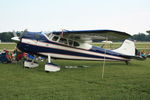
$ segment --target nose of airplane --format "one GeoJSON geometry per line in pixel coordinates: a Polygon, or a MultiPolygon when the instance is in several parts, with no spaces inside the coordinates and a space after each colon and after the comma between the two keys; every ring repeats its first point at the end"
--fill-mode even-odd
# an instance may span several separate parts
{"type": "MultiPolygon", "coordinates": [[[[12,32],[14,37],[11,38],[11,40],[18,43],[19,41],[20,43],[20,35],[19,37],[15,31],[12,32]]],[[[19,34],[20,34],[20,33],[19,32],[19,34]]]]}

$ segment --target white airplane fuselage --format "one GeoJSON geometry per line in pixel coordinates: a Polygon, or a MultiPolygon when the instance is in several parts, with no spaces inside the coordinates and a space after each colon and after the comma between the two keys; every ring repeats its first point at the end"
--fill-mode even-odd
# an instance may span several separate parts
{"type": "Polygon", "coordinates": [[[52,34],[48,36],[47,35],[42,33],[43,32],[28,32],[22,36],[21,40],[18,44],[17,46],[21,51],[29,53],[35,55],[39,55],[48,57],[49,54],[52,58],[61,59],[65,59],[80,60],[84,60],[99,61],[103,60],[114,61],[129,61],[131,57],[132,56],[130,56],[115,52],[115,51],[104,49],[99,47],[93,46],[87,43],[78,42],[74,40],[70,40],[62,37],[61,36],[57,36],[52,34]]]}

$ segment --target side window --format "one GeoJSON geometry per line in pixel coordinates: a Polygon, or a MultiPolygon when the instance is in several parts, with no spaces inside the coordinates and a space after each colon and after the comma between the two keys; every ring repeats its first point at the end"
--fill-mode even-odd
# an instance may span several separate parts
{"type": "Polygon", "coordinates": [[[70,46],[73,46],[73,41],[72,40],[68,40],[70,46]]]}
{"type": "Polygon", "coordinates": [[[53,41],[57,41],[59,37],[58,36],[54,36],[52,39],[53,41]]]}
{"type": "Polygon", "coordinates": [[[67,39],[63,38],[60,38],[59,42],[65,44],[67,44],[67,39]]]}
{"type": "Polygon", "coordinates": [[[73,46],[79,46],[79,43],[75,41],[74,42],[73,46]]]}
{"type": "Polygon", "coordinates": [[[75,41],[69,40],[68,39],[69,46],[79,46],[79,43],[75,41]]]}

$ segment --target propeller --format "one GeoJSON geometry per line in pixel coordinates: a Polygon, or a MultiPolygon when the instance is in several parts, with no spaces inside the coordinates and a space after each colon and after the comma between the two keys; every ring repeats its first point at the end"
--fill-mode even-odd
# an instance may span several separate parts
{"type": "Polygon", "coordinates": [[[18,37],[16,32],[13,30],[13,35],[15,36],[10,39],[13,40],[15,42],[20,42],[20,38],[18,37]]]}
{"type": "Polygon", "coordinates": [[[27,31],[27,29],[25,29],[25,30],[18,33],[20,34],[19,37],[15,31],[13,31],[14,38],[13,36],[11,39],[12,41],[13,39],[13,41],[18,43],[19,42],[20,42],[22,37],[27,31]]]}

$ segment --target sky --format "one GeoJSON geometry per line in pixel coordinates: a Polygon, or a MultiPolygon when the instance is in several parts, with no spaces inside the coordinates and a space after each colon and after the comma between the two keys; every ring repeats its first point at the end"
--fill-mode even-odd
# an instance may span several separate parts
{"type": "Polygon", "coordinates": [[[27,29],[30,31],[58,31],[63,29],[70,30],[84,30],[103,29],[107,29],[121,31],[126,32],[130,34],[146,33],[145,31],[150,30],[150,0],[0,0],[0,32],[13,31],[13,30],[20,31],[27,29]]]}

